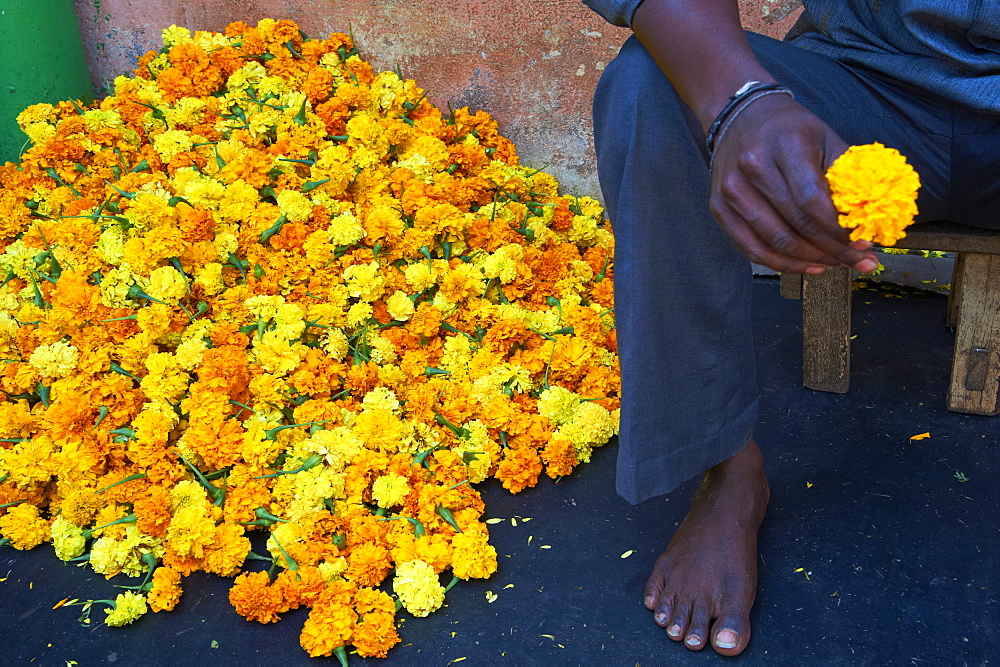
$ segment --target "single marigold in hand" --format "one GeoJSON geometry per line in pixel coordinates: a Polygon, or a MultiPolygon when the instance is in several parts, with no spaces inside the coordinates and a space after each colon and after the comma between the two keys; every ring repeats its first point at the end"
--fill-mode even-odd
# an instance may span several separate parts
{"type": "Polygon", "coordinates": [[[918,174],[898,151],[878,143],[851,147],[832,164],[826,174],[832,193],[833,202],[840,213],[839,225],[851,230],[850,240],[868,240],[883,245],[892,245],[905,236],[904,228],[912,223],[917,212],[916,199],[920,184],[918,174]]]}

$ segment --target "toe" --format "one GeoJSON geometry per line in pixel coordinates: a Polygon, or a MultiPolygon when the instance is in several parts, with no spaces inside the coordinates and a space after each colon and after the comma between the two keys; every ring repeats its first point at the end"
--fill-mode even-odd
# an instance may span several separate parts
{"type": "Polygon", "coordinates": [[[646,583],[644,594],[644,604],[650,611],[654,610],[663,590],[664,586],[663,578],[656,569],[646,583]]]}
{"type": "Polygon", "coordinates": [[[729,656],[733,656],[742,652],[746,647],[750,637],[749,623],[746,615],[741,613],[734,614],[724,614],[717,619],[713,626],[711,634],[713,646],[718,653],[729,656]]]}
{"type": "Polygon", "coordinates": [[[670,617],[669,625],[667,627],[667,634],[673,639],[677,641],[681,641],[685,635],[690,624],[692,609],[690,602],[679,602],[670,617]]]}
{"type": "Polygon", "coordinates": [[[674,606],[674,597],[664,591],[659,596],[655,605],[654,621],[662,627],[666,627],[668,622],[671,617],[674,606]]]}
{"type": "Polygon", "coordinates": [[[692,613],[690,622],[684,637],[684,642],[686,647],[692,650],[700,650],[706,646],[707,642],[710,620],[710,607],[704,604],[696,604],[692,613]]]}

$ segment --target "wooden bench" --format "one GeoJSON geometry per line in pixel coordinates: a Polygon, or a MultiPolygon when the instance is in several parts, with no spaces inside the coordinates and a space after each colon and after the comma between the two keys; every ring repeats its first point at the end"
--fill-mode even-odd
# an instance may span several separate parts
{"type": "MultiPolygon", "coordinates": [[[[947,222],[932,222],[915,225],[907,230],[907,236],[895,245],[899,248],[949,251],[957,253],[948,305],[947,324],[957,328],[947,406],[950,411],[994,416],[1000,412],[1000,232],[969,227],[947,222]]],[[[850,339],[852,270],[842,267],[830,267],[821,275],[781,275],[781,295],[790,298],[801,298],[803,309],[803,385],[814,390],[843,393],[848,391],[850,368],[850,339]]]]}

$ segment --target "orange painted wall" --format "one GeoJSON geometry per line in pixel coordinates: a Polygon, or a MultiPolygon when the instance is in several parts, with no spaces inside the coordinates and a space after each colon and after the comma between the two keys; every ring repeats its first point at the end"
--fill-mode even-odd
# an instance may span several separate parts
{"type": "MultiPolygon", "coordinates": [[[[92,74],[98,88],[134,67],[136,58],[149,49],[159,48],[161,29],[174,24],[194,29],[220,30],[228,23],[239,19],[251,23],[265,17],[294,19],[308,35],[352,31],[363,56],[380,69],[400,68],[405,77],[415,79],[435,104],[488,110],[498,120],[502,132],[516,143],[525,165],[548,168],[570,192],[596,195],[598,191],[590,122],[591,96],[601,72],[630,33],[627,29],[611,26],[577,0],[200,0],[75,0],[92,74]]],[[[740,0],[741,11],[748,29],[779,37],[790,25],[796,13],[774,22],[798,4],[797,0],[740,0]]]]}

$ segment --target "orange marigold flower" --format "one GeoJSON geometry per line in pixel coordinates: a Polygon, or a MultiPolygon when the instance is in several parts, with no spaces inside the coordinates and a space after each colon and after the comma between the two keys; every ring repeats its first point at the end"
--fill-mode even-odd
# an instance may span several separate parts
{"type": "Polygon", "coordinates": [[[562,438],[552,438],[542,452],[541,457],[546,467],[545,471],[549,477],[554,479],[561,476],[570,474],[577,463],[578,463],[576,449],[570,440],[562,438]]]}
{"type": "Polygon", "coordinates": [[[224,523],[215,527],[215,542],[205,549],[204,562],[204,571],[227,577],[233,577],[242,566],[251,548],[250,541],[244,535],[245,531],[242,526],[229,523],[224,523]]]}
{"type": "Polygon", "coordinates": [[[364,615],[355,627],[352,642],[355,648],[362,657],[386,657],[388,650],[401,641],[395,626],[394,613],[386,611],[374,611],[364,615]]]}
{"type": "Polygon", "coordinates": [[[142,533],[154,537],[165,537],[171,516],[170,511],[170,499],[168,490],[161,486],[150,486],[145,495],[135,500],[133,510],[137,520],[137,526],[142,533]]]}
{"type": "Polygon", "coordinates": [[[241,573],[235,580],[233,586],[229,592],[229,600],[237,612],[249,620],[253,620],[266,624],[279,620],[278,611],[283,602],[280,589],[272,585],[266,572],[241,573]]]}
{"type": "Polygon", "coordinates": [[[364,543],[352,548],[348,556],[348,569],[345,576],[360,586],[377,586],[384,580],[392,566],[390,552],[386,548],[376,544],[364,543]]]}
{"type": "Polygon", "coordinates": [[[152,587],[146,599],[153,612],[172,611],[179,601],[182,591],[180,586],[181,574],[170,567],[162,566],[155,569],[152,578],[152,587]]]}
{"type": "Polygon", "coordinates": [[[484,531],[480,532],[468,530],[464,533],[456,534],[452,541],[453,551],[452,567],[453,573],[461,579],[478,578],[487,578],[497,570],[497,557],[496,550],[493,546],[488,544],[488,534],[484,531]]]}
{"type": "Polygon", "coordinates": [[[496,474],[497,478],[501,480],[503,487],[512,493],[518,493],[526,488],[535,486],[542,469],[542,462],[536,450],[528,447],[509,447],[505,452],[496,474]]]}
{"type": "Polygon", "coordinates": [[[311,657],[330,656],[335,650],[351,642],[357,615],[349,606],[341,604],[318,604],[312,608],[300,634],[300,645],[311,657]]]}

